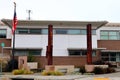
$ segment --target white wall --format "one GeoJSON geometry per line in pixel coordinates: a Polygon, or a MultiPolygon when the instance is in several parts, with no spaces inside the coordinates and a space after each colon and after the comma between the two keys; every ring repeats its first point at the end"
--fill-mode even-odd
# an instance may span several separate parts
{"type": "MultiPolygon", "coordinates": [[[[87,46],[86,35],[53,35],[53,47],[54,45],[53,50],[53,55],[56,56],[68,56],[68,52],[67,48],[87,48],[87,46]]],[[[47,37],[49,36],[45,35],[32,35],[34,34],[30,35],[24,35],[16,34],[15,41],[15,47],[18,48],[42,48],[42,56],[45,56],[46,52],[46,47],[48,42],[47,37]]],[[[93,37],[92,35],[92,40],[93,48],[97,48],[97,37],[95,34],[93,37]]]]}

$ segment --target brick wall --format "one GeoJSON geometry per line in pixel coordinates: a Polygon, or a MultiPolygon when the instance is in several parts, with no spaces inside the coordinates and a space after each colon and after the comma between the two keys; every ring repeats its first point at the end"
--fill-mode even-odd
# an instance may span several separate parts
{"type": "Polygon", "coordinates": [[[106,50],[120,50],[120,40],[98,40],[98,47],[101,48],[106,48],[106,50]]]}
{"type": "MultiPolygon", "coordinates": [[[[86,64],[86,57],[74,56],[57,56],[55,57],[54,55],[53,61],[53,65],[75,65],[75,67],[78,67],[86,64]]],[[[36,56],[36,60],[39,64],[38,68],[39,67],[40,67],[44,68],[47,63],[47,61],[45,57],[40,56],[36,56]]],[[[97,57],[93,57],[93,61],[96,61],[100,58],[97,57]]]]}
{"type": "MultiPolygon", "coordinates": [[[[0,39],[0,54],[2,51],[1,43],[5,43],[5,47],[11,47],[11,39],[0,39]]],[[[5,53],[9,55],[10,54],[10,50],[8,50],[4,49],[3,52],[4,53],[5,53]]]]}

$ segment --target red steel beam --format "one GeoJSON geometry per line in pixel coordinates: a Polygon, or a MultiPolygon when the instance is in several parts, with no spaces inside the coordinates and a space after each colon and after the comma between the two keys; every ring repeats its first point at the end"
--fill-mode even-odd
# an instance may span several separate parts
{"type": "Polygon", "coordinates": [[[47,63],[48,65],[52,65],[53,63],[53,54],[52,56],[53,48],[53,25],[49,24],[51,25],[48,25],[48,44],[46,53],[47,63]]]}
{"type": "Polygon", "coordinates": [[[92,35],[91,24],[87,24],[87,64],[92,64],[92,35]]]}

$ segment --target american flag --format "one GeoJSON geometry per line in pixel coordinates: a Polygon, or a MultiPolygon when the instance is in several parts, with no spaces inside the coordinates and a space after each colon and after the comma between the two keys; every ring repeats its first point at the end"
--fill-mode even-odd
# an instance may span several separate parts
{"type": "Polygon", "coordinates": [[[14,32],[15,32],[18,21],[17,21],[16,8],[16,3],[14,1],[14,13],[13,20],[12,25],[13,23],[12,30],[12,34],[14,34],[14,32]]]}

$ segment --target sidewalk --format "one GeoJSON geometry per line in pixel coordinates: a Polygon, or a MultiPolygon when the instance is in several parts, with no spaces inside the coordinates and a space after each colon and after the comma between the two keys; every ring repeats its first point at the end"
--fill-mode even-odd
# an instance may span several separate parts
{"type": "Polygon", "coordinates": [[[97,75],[71,75],[57,76],[41,76],[40,73],[37,73],[33,75],[13,75],[10,73],[2,73],[5,75],[0,75],[0,80],[2,80],[2,78],[8,78],[6,77],[13,78],[30,78],[36,80],[94,80],[96,78],[105,78],[109,80],[120,80],[120,72],[116,72],[116,73],[105,74],[97,75]]]}

